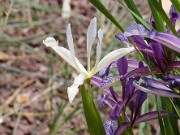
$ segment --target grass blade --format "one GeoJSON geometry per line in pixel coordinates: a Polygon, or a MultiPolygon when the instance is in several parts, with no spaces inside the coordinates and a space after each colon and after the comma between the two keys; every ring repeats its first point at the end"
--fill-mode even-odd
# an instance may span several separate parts
{"type": "Polygon", "coordinates": [[[157,30],[160,31],[165,31],[166,30],[163,19],[162,18],[158,12],[157,13],[156,9],[153,4],[151,0],[148,0],[148,3],[151,9],[152,13],[156,26],[157,30]]]}
{"type": "Polygon", "coordinates": [[[106,8],[101,2],[100,0],[89,0],[93,5],[107,17],[112,23],[118,27],[121,32],[124,32],[124,29],[123,28],[118,22],[106,8]]]}
{"type": "MultiPolygon", "coordinates": [[[[125,0],[125,2],[128,8],[131,9],[135,14],[136,12],[136,16],[137,14],[141,19],[142,17],[138,9],[137,8],[137,7],[134,2],[133,0],[125,0]]],[[[137,23],[141,23],[135,16],[131,13],[137,23]]]]}
{"type": "Polygon", "coordinates": [[[171,0],[171,1],[178,12],[180,13],[180,0],[171,0]]]}
{"type": "Polygon", "coordinates": [[[119,0],[117,1],[130,12],[132,13],[130,14],[133,14],[136,19],[139,20],[140,23],[145,26],[148,30],[152,30],[152,28],[144,19],[139,16],[125,5],[119,0]]]}

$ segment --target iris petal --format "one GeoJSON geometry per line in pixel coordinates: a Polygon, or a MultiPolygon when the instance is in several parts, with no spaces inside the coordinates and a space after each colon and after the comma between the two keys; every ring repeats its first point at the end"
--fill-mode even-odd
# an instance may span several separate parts
{"type": "Polygon", "coordinates": [[[108,54],[98,63],[97,68],[95,73],[99,72],[101,70],[106,67],[114,61],[116,61],[121,58],[125,55],[129,53],[134,50],[134,47],[129,47],[127,48],[121,48],[113,51],[108,54]]]}
{"type": "Polygon", "coordinates": [[[95,40],[97,32],[97,19],[94,17],[91,21],[87,31],[87,51],[88,65],[88,71],[90,71],[90,59],[91,51],[93,43],[95,40]]]}
{"type": "Polygon", "coordinates": [[[71,104],[73,100],[79,91],[79,88],[78,87],[84,83],[85,77],[85,75],[86,74],[82,73],[77,76],[75,78],[73,85],[70,87],[68,87],[67,92],[69,100],[69,101],[71,104]]]}

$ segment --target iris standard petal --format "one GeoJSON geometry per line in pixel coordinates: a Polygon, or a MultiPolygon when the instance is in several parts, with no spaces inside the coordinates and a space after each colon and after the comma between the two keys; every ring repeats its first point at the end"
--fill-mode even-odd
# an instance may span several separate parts
{"type": "Polygon", "coordinates": [[[72,61],[73,61],[75,66],[78,67],[78,66],[75,60],[75,53],[73,39],[71,30],[71,26],[69,23],[68,26],[66,30],[66,34],[68,46],[71,54],[72,61]]]}
{"type": "Polygon", "coordinates": [[[82,73],[77,76],[75,78],[73,85],[70,87],[68,87],[67,92],[69,100],[69,101],[71,104],[73,100],[79,91],[79,88],[78,87],[84,83],[85,77],[85,75],[86,74],[82,73]]]}
{"type": "Polygon", "coordinates": [[[121,48],[113,51],[108,54],[98,63],[97,68],[95,73],[99,72],[101,70],[106,67],[114,61],[116,61],[125,55],[129,53],[134,50],[134,47],[130,47],[126,48],[121,48]]]}
{"type": "Polygon", "coordinates": [[[88,71],[90,71],[90,59],[91,51],[93,43],[95,40],[97,32],[97,20],[95,16],[91,21],[87,31],[87,51],[88,65],[88,71]]]}
{"type": "Polygon", "coordinates": [[[102,44],[103,36],[103,31],[100,29],[99,28],[98,33],[99,43],[102,44]]]}

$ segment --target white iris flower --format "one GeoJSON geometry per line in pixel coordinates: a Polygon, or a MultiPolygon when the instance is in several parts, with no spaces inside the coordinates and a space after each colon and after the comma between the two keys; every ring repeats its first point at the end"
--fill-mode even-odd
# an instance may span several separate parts
{"type": "Polygon", "coordinates": [[[89,79],[95,74],[101,70],[106,67],[114,61],[116,61],[125,55],[131,52],[134,48],[132,47],[123,48],[115,50],[106,55],[102,60],[101,57],[101,51],[102,45],[103,33],[101,29],[98,30],[98,36],[99,42],[97,43],[96,56],[96,61],[95,65],[91,70],[90,65],[90,58],[92,46],[95,40],[97,33],[97,19],[95,18],[94,17],[91,21],[87,31],[87,65],[88,69],[86,70],[84,67],[76,57],[75,54],[74,45],[71,30],[71,25],[69,24],[66,31],[67,41],[69,48],[69,50],[61,46],[58,46],[58,41],[56,41],[53,37],[49,37],[44,40],[43,43],[47,46],[45,47],[50,47],[57,53],[70,65],[74,68],[76,69],[79,74],[80,75],[76,76],[74,82],[71,87],[68,87],[67,91],[70,104],[73,100],[76,95],[79,91],[79,86],[83,84],[86,79],[89,79]]]}

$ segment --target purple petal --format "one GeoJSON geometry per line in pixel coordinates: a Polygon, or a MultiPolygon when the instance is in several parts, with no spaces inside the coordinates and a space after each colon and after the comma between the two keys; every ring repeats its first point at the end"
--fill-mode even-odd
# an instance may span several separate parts
{"type": "Polygon", "coordinates": [[[173,25],[174,26],[175,26],[176,20],[180,19],[180,15],[176,10],[173,5],[171,5],[169,13],[170,19],[173,25]]]}
{"type": "MultiPolygon", "coordinates": [[[[139,61],[135,60],[128,59],[127,62],[128,60],[128,67],[134,68],[138,68],[139,66],[139,61]]],[[[143,61],[143,65],[147,65],[144,63],[143,61]]]]}
{"type": "Polygon", "coordinates": [[[118,94],[114,91],[113,87],[108,88],[110,89],[110,92],[113,98],[116,102],[119,102],[120,100],[120,98],[118,94]]]}
{"type": "Polygon", "coordinates": [[[141,78],[146,81],[144,82],[146,82],[148,86],[155,88],[164,90],[169,91],[173,91],[165,85],[165,81],[164,83],[163,80],[151,78],[145,77],[141,78]]]}
{"type": "Polygon", "coordinates": [[[103,124],[106,132],[106,135],[114,135],[115,130],[116,130],[118,125],[117,121],[113,120],[109,120],[107,121],[103,124]]]}
{"type": "Polygon", "coordinates": [[[125,93],[124,102],[127,103],[130,99],[132,96],[134,92],[135,88],[133,85],[133,81],[136,79],[130,78],[126,85],[125,93]]]}
{"type": "Polygon", "coordinates": [[[117,103],[111,111],[110,114],[110,118],[113,120],[117,120],[119,117],[122,110],[124,106],[123,107],[123,102],[121,101],[117,103]]]}
{"type": "Polygon", "coordinates": [[[169,80],[180,79],[180,75],[168,74],[167,73],[164,77],[164,80],[169,80]]]}
{"type": "Polygon", "coordinates": [[[166,67],[166,71],[172,70],[173,68],[173,70],[180,69],[180,61],[175,61],[173,62],[167,65],[169,66],[166,67]]]}
{"type": "Polygon", "coordinates": [[[133,41],[137,46],[139,49],[147,49],[148,47],[144,40],[144,38],[142,38],[142,37],[138,35],[133,35],[135,36],[131,36],[131,37],[133,41]]]}
{"type": "MultiPolygon", "coordinates": [[[[128,73],[123,77],[127,78],[136,77],[141,76],[145,76],[150,74],[148,67],[143,67],[135,69],[128,73]]],[[[161,73],[161,69],[156,67],[154,68],[150,71],[154,74],[156,74],[161,73]]]]}
{"type": "Polygon", "coordinates": [[[164,51],[161,45],[162,44],[160,44],[156,42],[152,42],[148,45],[150,45],[153,51],[156,58],[157,63],[163,70],[166,66],[166,62],[167,63],[164,53],[164,51]]]}
{"type": "Polygon", "coordinates": [[[125,56],[123,57],[117,61],[117,64],[119,75],[125,75],[126,74],[128,69],[128,65],[126,57],[125,56]]]}
{"type": "Polygon", "coordinates": [[[128,122],[126,123],[120,124],[116,130],[114,134],[115,135],[119,135],[123,133],[126,129],[127,128],[132,124],[128,122]]]}
{"type": "Polygon", "coordinates": [[[135,36],[133,35],[138,35],[143,36],[143,37],[148,35],[149,31],[149,30],[144,27],[143,25],[139,24],[135,24],[131,25],[125,30],[124,35],[126,37],[135,36]]]}
{"type": "Polygon", "coordinates": [[[165,97],[169,97],[180,98],[180,94],[176,93],[172,91],[159,89],[147,86],[141,86],[136,82],[134,80],[133,85],[139,90],[144,91],[144,92],[153,94],[159,96],[165,97]]]}
{"type": "Polygon", "coordinates": [[[151,15],[150,20],[150,22],[153,28],[156,29],[156,25],[154,20],[153,15],[151,15]]]}
{"type": "MultiPolygon", "coordinates": [[[[91,79],[91,84],[92,84],[100,88],[101,90],[101,85],[102,79],[96,76],[93,76],[91,79]]],[[[108,89],[103,89],[106,93],[110,94],[110,90],[108,89]]]]}
{"type": "Polygon", "coordinates": [[[107,105],[111,108],[113,108],[115,105],[116,103],[117,102],[112,99],[107,96],[109,95],[102,95],[97,99],[99,100],[99,104],[101,108],[105,107],[107,105]]]}
{"type": "Polygon", "coordinates": [[[106,76],[102,79],[101,86],[100,84],[101,89],[102,89],[115,85],[120,79],[120,77],[119,76],[115,77],[110,76],[106,76]]]}
{"type": "Polygon", "coordinates": [[[175,51],[180,52],[180,47],[179,42],[180,44],[180,39],[173,35],[168,33],[158,32],[151,32],[150,31],[149,36],[146,36],[149,38],[162,44],[170,48],[171,49],[173,49],[175,51]]]}
{"type": "Polygon", "coordinates": [[[127,44],[131,44],[130,43],[127,37],[124,36],[124,34],[117,34],[114,36],[122,42],[127,44]]]}
{"type": "MultiPolygon", "coordinates": [[[[148,121],[156,119],[158,119],[158,112],[156,111],[152,111],[154,112],[149,112],[140,116],[137,117],[135,121],[135,123],[139,123],[148,121]]],[[[167,115],[166,111],[161,111],[161,115],[162,117],[166,117],[167,115]]]]}
{"type": "Polygon", "coordinates": [[[135,92],[136,96],[136,105],[135,115],[134,118],[135,116],[134,120],[135,119],[139,112],[142,105],[147,98],[147,93],[146,93],[142,91],[138,90],[135,92]]]}
{"type": "Polygon", "coordinates": [[[149,60],[153,62],[154,63],[156,63],[154,54],[152,50],[148,49],[140,49],[140,50],[142,53],[146,61],[149,62],[149,60]]]}

